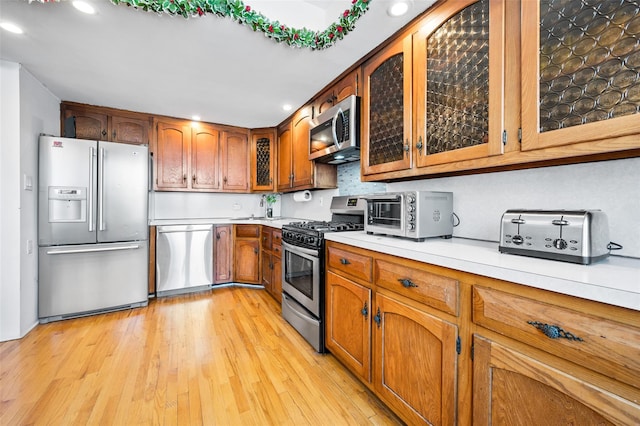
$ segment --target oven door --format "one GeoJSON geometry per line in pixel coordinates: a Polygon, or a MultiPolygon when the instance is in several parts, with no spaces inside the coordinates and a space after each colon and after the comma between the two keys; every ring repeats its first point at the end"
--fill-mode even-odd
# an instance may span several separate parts
{"type": "Polygon", "coordinates": [[[283,251],[282,286],[283,292],[285,292],[317,317],[320,318],[321,314],[320,309],[320,264],[319,251],[295,246],[284,242],[282,243],[283,251]]]}
{"type": "Polygon", "coordinates": [[[371,233],[377,233],[400,236],[404,236],[406,231],[405,220],[406,215],[404,209],[404,197],[401,195],[391,195],[389,196],[383,196],[372,198],[367,198],[367,208],[365,211],[365,231],[371,233]]]}

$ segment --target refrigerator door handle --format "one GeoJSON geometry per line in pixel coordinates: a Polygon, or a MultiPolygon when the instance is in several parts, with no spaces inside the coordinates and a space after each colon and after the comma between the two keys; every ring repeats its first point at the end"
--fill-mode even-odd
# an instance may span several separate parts
{"type": "Polygon", "coordinates": [[[95,231],[95,220],[93,208],[94,208],[94,178],[93,180],[94,172],[94,164],[95,150],[92,146],[90,149],[89,174],[88,199],[88,231],[91,232],[95,231]]]}
{"type": "Polygon", "coordinates": [[[88,253],[96,252],[117,251],[126,250],[139,249],[141,245],[137,244],[132,245],[113,247],[103,247],[101,248],[97,247],[86,249],[63,249],[57,250],[53,249],[46,252],[46,254],[51,255],[67,254],[88,253]]]}
{"type": "Polygon", "coordinates": [[[104,216],[104,157],[105,155],[104,148],[99,148],[98,161],[98,226],[98,231],[105,231],[104,216]]]}

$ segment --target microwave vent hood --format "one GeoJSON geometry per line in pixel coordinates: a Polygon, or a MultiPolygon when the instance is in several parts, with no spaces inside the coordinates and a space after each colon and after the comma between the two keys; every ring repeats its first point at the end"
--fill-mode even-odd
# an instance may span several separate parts
{"type": "Polygon", "coordinates": [[[309,136],[309,160],[335,165],[360,160],[360,98],[355,95],[351,95],[317,116],[312,120],[309,136]]]}

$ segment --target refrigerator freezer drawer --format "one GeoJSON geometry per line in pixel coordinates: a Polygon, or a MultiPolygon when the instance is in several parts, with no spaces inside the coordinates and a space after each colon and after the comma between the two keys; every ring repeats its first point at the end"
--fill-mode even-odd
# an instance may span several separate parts
{"type": "Polygon", "coordinates": [[[148,241],[142,241],[124,243],[39,247],[39,317],[41,323],[99,312],[146,305],[148,301],[148,241]]]}

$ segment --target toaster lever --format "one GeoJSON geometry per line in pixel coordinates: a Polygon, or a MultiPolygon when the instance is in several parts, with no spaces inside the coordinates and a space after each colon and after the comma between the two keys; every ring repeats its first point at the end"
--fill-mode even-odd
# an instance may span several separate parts
{"type": "Polygon", "coordinates": [[[569,222],[566,220],[561,220],[555,219],[557,220],[553,220],[552,223],[554,225],[562,226],[567,225],[569,225],[569,222]]]}
{"type": "Polygon", "coordinates": [[[521,218],[513,218],[512,220],[511,218],[511,223],[518,224],[524,224],[525,222],[525,220],[521,218]]]}

